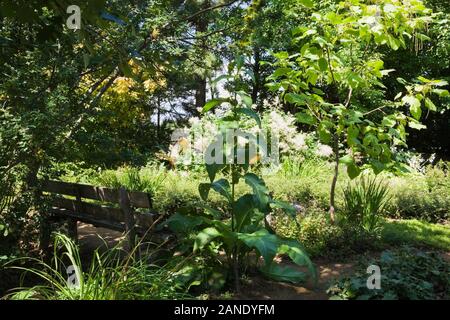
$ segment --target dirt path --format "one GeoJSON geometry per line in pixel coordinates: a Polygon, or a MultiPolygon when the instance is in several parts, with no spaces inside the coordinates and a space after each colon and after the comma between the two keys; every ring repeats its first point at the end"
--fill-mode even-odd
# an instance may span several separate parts
{"type": "MultiPolygon", "coordinates": [[[[241,299],[293,299],[306,300],[329,299],[325,292],[332,280],[340,276],[351,273],[358,257],[355,257],[347,262],[341,263],[330,262],[323,259],[314,261],[319,274],[317,287],[311,282],[306,283],[305,286],[298,286],[290,284],[271,281],[261,276],[255,276],[248,280],[243,284],[242,293],[236,298],[241,299]]],[[[100,251],[113,247],[120,241],[124,239],[123,235],[119,232],[114,231],[102,228],[97,228],[87,224],[78,223],[78,237],[81,248],[82,257],[89,259],[93,251],[100,247],[100,251]]]]}
{"type": "MultiPolygon", "coordinates": [[[[271,281],[261,276],[252,277],[248,282],[243,285],[242,293],[237,297],[241,299],[267,299],[282,300],[286,299],[293,300],[325,300],[329,298],[326,291],[330,284],[338,277],[351,274],[354,270],[356,263],[358,257],[353,257],[344,263],[329,262],[323,259],[318,259],[313,261],[316,267],[318,275],[318,282],[315,286],[312,280],[309,281],[303,285],[296,285],[287,283],[271,281]]],[[[302,267],[302,271],[306,271],[302,267]]]]}
{"type": "MultiPolygon", "coordinates": [[[[295,285],[286,283],[271,281],[259,275],[255,275],[244,281],[240,294],[235,297],[237,299],[269,299],[282,300],[286,299],[293,300],[323,300],[329,298],[326,291],[332,282],[339,277],[349,275],[353,273],[359,259],[361,259],[362,255],[353,255],[355,256],[346,257],[344,261],[331,261],[325,258],[317,259],[312,259],[315,265],[318,273],[318,282],[315,286],[311,280],[303,285],[295,285]]],[[[78,229],[79,242],[81,246],[81,253],[83,258],[90,259],[94,250],[100,247],[100,251],[113,247],[120,241],[124,239],[123,235],[119,232],[114,231],[102,228],[98,228],[79,222],[78,229]]],[[[444,259],[450,262],[450,252],[443,252],[442,255],[444,259]]],[[[380,253],[374,252],[365,255],[373,257],[378,256],[380,253]]],[[[280,263],[296,267],[287,261],[283,261],[280,263]]],[[[304,268],[299,269],[306,272],[304,268]]]]}

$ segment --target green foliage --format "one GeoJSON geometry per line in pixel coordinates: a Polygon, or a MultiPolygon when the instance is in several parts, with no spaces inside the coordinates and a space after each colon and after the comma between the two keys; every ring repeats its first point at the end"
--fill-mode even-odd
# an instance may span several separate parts
{"type": "Polygon", "coordinates": [[[366,261],[354,276],[341,279],[335,284],[329,288],[327,292],[332,296],[331,299],[360,299],[364,300],[373,299],[383,299],[387,300],[404,299],[412,300],[435,299],[448,299],[450,295],[450,264],[436,253],[428,253],[405,247],[399,250],[389,250],[382,253],[380,258],[373,261],[366,261]],[[370,265],[378,265],[381,270],[381,289],[368,289],[366,284],[368,276],[365,269],[370,265]]]}
{"type": "Polygon", "coordinates": [[[116,248],[110,249],[104,253],[95,252],[91,264],[87,270],[83,270],[79,247],[64,235],[58,234],[55,237],[55,253],[52,264],[36,259],[26,258],[12,260],[8,264],[9,268],[21,270],[24,276],[28,273],[38,278],[42,283],[36,286],[28,288],[16,288],[5,297],[9,299],[32,300],[36,299],[65,300],[119,300],[128,299],[132,300],[167,299],[177,299],[190,297],[186,292],[192,280],[192,275],[189,268],[186,268],[186,261],[172,261],[164,265],[150,264],[144,260],[136,260],[130,256],[125,258],[121,257],[122,252],[116,248]],[[69,284],[67,270],[68,266],[73,266],[79,285],[74,287],[69,284]],[[37,266],[29,268],[22,266],[23,262],[29,261],[37,266]]]}
{"type": "Polygon", "coordinates": [[[351,225],[365,230],[370,233],[379,231],[381,221],[382,217],[387,211],[390,199],[388,185],[374,176],[369,176],[362,176],[355,182],[349,182],[346,188],[344,189],[343,194],[342,223],[351,225]]]}
{"type": "MultiPolygon", "coordinates": [[[[401,170],[394,153],[395,146],[406,146],[406,127],[417,129],[426,128],[420,122],[423,108],[430,112],[437,110],[430,97],[448,95],[448,91],[442,88],[449,84],[444,80],[433,80],[418,76],[417,83],[412,85],[403,80],[399,79],[406,87],[407,92],[402,98],[402,93],[398,94],[394,100],[377,99],[378,105],[365,104],[365,97],[369,91],[373,96],[383,96],[385,86],[381,80],[395,70],[384,69],[383,56],[380,52],[386,49],[394,51],[407,47],[407,38],[428,39],[421,32],[432,19],[430,10],[420,1],[414,2],[384,0],[373,4],[362,1],[344,1],[313,5],[309,12],[310,19],[292,30],[292,49],[274,53],[275,63],[270,63],[276,69],[268,79],[267,88],[280,94],[286,105],[298,108],[297,120],[316,131],[321,142],[330,146],[333,152],[335,161],[346,165],[348,175],[352,180],[359,175],[364,167],[369,167],[377,174],[387,169],[395,172],[401,170]],[[408,111],[403,111],[404,107],[408,107],[408,111]]],[[[335,176],[330,187],[330,215],[334,221],[335,203],[335,186],[339,168],[337,162],[335,176]]]]}

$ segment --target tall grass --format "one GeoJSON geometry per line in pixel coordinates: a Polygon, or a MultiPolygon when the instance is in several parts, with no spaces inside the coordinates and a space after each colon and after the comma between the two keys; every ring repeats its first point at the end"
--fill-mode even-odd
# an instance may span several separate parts
{"type": "Polygon", "coordinates": [[[155,196],[161,189],[166,176],[165,170],[160,167],[152,166],[154,167],[145,167],[141,169],[130,167],[124,167],[117,170],[108,170],[101,172],[97,178],[96,176],[95,182],[100,185],[113,188],[117,188],[124,187],[128,190],[133,191],[140,191],[149,193],[155,196]]]}
{"type": "Polygon", "coordinates": [[[354,182],[349,182],[343,193],[343,209],[342,218],[345,223],[359,227],[369,232],[373,232],[379,230],[381,222],[382,216],[387,210],[390,198],[388,185],[381,180],[377,180],[376,176],[364,175],[354,182]]]}
{"type": "Polygon", "coordinates": [[[24,277],[29,273],[35,276],[42,284],[27,288],[21,287],[14,289],[4,299],[61,300],[129,300],[169,299],[179,299],[190,298],[187,292],[189,277],[183,274],[183,268],[186,258],[177,259],[161,266],[153,263],[149,263],[143,259],[138,260],[130,256],[123,258],[123,253],[117,247],[109,250],[102,254],[96,251],[89,267],[84,272],[78,246],[66,236],[61,234],[55,234],[55,249],[53,261],[50,265],[41,260],[30,258],[16,259],[9,263],[10,268],[22,270],[24,277]],[[26,259],[28,263],[33,263],[35,267],[26,268],[18,265],[21,259],[26,259]]]}
{"type": "Polygon", "coordinates": [[[303,159],[295,158],[285,158],[281,164],[281,174],[286,177],[306,178],[315,177],[320,177],[325,173],[329,173],[329,167],[327,162],[319,158],[312,158],[303,159]]]}

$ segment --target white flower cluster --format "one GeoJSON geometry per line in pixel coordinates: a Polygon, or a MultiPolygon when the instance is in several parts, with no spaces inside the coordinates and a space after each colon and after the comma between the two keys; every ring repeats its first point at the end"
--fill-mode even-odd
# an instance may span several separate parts
{"type": "Polygon", "coordinates": [[[329,157],[333,154],[333,150],[330,146],[322,144],[319,143],[315,152],[316,155],[320,157],[328,158],[329,157]]]}
{"type": "MultiPolygon", "coordinates": [[[[209,145],[215,140],[220,131],[219,124],[219,118],[213,114],[208,114],[201,118],[193,117],[189,119],[189,127],[177,129],[172,136],[172,144],[169,148],[168,156],[176,163],[186,165],[194,163],[203,163],[202,158],[209,145]]],[[[308,149],[306,142],[307,134],[298,131],[295,125],[295,118],[277,109],[273,109],[264,113],[261,117],[262,129],[257,125],[254,119],[249,118],[240,122],[238,129],[256,136],[262,134],[268,133],[272,136],[277,138],[279,156],[298,155],[308,149]]],[[[242,137],[238,137],[238,145],[245,146],[248,141],[242,137]]]]}
{"type": "Polygon", "coordinates": [[[295,154],[304,151],[308,148],[306,141],[306,134],[298,131],[295,125],[295,118],[276,109],[275,109],[267,113],[265,113],[263,117],[266,122],[267,120],[267,125],[270,130],[271,134],[275,134],[278,136],[280,143],[280,155],[295,154]]]}

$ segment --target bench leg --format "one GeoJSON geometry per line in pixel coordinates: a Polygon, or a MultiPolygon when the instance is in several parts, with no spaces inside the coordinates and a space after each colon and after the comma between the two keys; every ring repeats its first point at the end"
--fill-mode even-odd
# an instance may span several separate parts
{"type": "Polygon", "coordinates": [[[41,221],[40,227],[40,231],[39,248],[42,253],[44,256],[48,256],[50,252],[49,249],[50,245],[51,233],[51,225],[49,219],[45,218],[44,217],[41,221]]]}
{"type": "Polygon", "coordinates": [[[69,238],[70,238],[77,243],[78,239],[77,220],[73,219],[68,219],[67,226],[68,230],[68,234],[69,238]]]}

